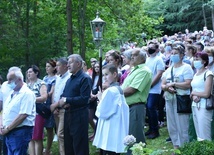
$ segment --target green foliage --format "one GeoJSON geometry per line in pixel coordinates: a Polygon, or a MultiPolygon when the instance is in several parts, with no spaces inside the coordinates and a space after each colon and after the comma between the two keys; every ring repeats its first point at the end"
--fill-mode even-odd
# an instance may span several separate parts
{"type": "Polygon", "coordinates": [[[188,143],[187,143],[182,147],[178,150],[180,150],[182,155],[200,155],[204,154],[205,155],[209,155],[214,154],[214,143],[211,141],[203,140],[205,141],[195,141],[188,143]]]}
{"type": "Polygon", "coordinates": [[[164,20],[164,23],[161,23],[158,28],[162,30],[166,33],[174,33],[180,31],[185,32],[183,31],[187,28],[192,32],[196,30],[200,30],[204,27],[205,23],[203,18],[203,14],[202,7],[204,6],[205,10],[205,14],[207,19],[207,25],[209,29],[212,29],[211,16],[211,8],[209,4],[214,0],[196,0],[192,1],[186,0],[156,0],[150,1],[152,0],[145,0],[148,5],[147,5],[145,9],[148,14],[152,17],[156,17],[163,16],[164,20]]]}
{"type": "Polygon", "coordinates": [[[141,143],[137,143],[135,144],[131,147],[128,149],[132,150],[132,154],[135,155],[163,155],[174,153],[178,155],[181,154],[180,150],[176,149],[168,149],[165,147],[162,149],[152,150],[151,148],[147,147],[146,147],[145,143],[139,142],[141,143]]]}
{"type": "MultiPolygon", "coordinates": [[[[22,66],[23,71],[26,71],[29,65],[34,64],[38,65],[44,73],[45,60],[62,56],[67,56],[66,42],[67,36],[66,0],[11,0],[9,1],[0,1],[0,51],[0,60],[1,70],[0,74],[6,74],[8,68],[14,65],[17,66],[22,66]]],[[[111,0],[105,1],[101,0],[93,1],[94,0],[86,1],[79,0],[77,1],[72,1],[72,36],[73,44],[72,46],[74,53],[78,53],[82,52],[82,56],[86,55],[85,59],[88,64],[91,57],[98,57],[98,50],[93,42],[90,25],[89,22],[94,19],[97,9],[100,13],[100,17],[106,22],[106,26],[104,34],[104,38],[101,44],[103,49],[103,53],[104,53],[111,49],[115,49],[119,50],[119,48],[125,41],[133,41],[138,42],[141,46],[143,41],[141,36],[142,32],[146,33],[148,38],[150,38],[161,35],[161,31],[157,29],[157,26],[163,22],[163,18],[159,17],[151,18],[145,11],[145,5],[142,0],[132,0],[128,1],[122,0],[111,0]],[[80,19],[85,15],[84,21],[80,19]],[[82,41],[80,36],[85,36],[82,41]]]]}
{"type": "Polygon", "coordinates": [[[141,143],[137,143],[133,145],[130,149],[131,151],[132,149],[132,154],[135,155],[148,155],[153,152],[152,151],[152,150],[148,148],[144,147],[147,145],[145,143],[139,142],[141,143]]]}

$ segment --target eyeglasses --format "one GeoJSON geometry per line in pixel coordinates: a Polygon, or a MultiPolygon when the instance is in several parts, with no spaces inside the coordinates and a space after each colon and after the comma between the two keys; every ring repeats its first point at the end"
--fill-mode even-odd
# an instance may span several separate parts
{"type": "Polygon", "coordinates": [[[184,53],[185,52],[185,48],[182,46],[178,44],[176,44],[172,46],[172,49],[177,50],[181,53],[184,53]]]}
{"type": "Polygon", "coordinates": [[[91,61],[91,63],[96,63],[98,61],[91,61]]]}

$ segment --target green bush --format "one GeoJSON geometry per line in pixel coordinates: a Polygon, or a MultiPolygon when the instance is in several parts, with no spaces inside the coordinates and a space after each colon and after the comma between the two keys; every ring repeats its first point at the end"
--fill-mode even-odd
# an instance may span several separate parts
{"type": "Polygon", "coordinates": [[[178,149],[180,150],[182,155],[214,155],[214,143],[211,141],[203,140],[205,141],[195,141],[188,143],[187,143],[182,147],[178,149]]]}

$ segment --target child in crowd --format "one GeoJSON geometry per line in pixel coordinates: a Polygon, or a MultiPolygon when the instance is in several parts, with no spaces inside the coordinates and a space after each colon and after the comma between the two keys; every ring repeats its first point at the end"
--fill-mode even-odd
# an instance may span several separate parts
{"type": "Polygon", "coordinates": [[[124,152],[125,148],[125,146],[123,143],[123,139],[128,135],[129,121],[129,108],[127,104],[122,90],[117,82],[118,78],[118,70],[114,65],[110,64],[109,64],[105,66],[104,66],[102,70],[105,83],[109,86],[108,87],[103,93],[99,92],[98,94],[98,98],[100,101],[97,108],[95,115],[98,117],[98,121],[97,128],[95,136],[93,143],[96,147],[101,149],[101,154],[104,155],[119,155],[119,154],[124,152]]]}

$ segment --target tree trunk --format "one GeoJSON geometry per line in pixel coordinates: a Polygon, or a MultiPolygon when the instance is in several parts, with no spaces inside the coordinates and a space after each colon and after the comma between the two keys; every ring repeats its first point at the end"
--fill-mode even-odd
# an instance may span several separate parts
{"type": "Polygon", "coordinates": [[[26,30],[25,34],[26,44],[26,52],[25,56],[26,62],[26,66],[29,66],[29,62],[30,64],[29,59],[29,52],[30,54],[29,45],[29,39],[28,41],[29,37],[29,17],[30,3],[28,0],[27,2],[26,6],[27,4],[26,9],[26,30]]]}
{"type": "Polygon", "coordinates": [[[212,27],[214,32],[214,6],[212,4],[211,8],[211,12],[212,16],[211,14],[212,20],[212,27]]]}
{"type": "Polygon", "coordinates": [[[73,54],[73,50],[72,45],[73,42],[72,37],[72,0],[67,0],[66,8],[67,18],[67,51],[68,55],[73,54]]]}
{"type": "Polygon", "coordinates": [[[79,14],[78,18],[79,16],[78,20],[79,26],[79,33],[80,49],[80,54],[84,61],[85,59],[86,46],[85,43],[85,14],[86,10],[87,0],[79,0],[79,8],[78,10],[79,14]]]}
{"type": "Polygon", "coordinates": [[[204,21],[204,26],[207,26],[207,24],[205,12],[204,7],[205,7],[204,0],[202,3],[202,10],[204,21]]]}

